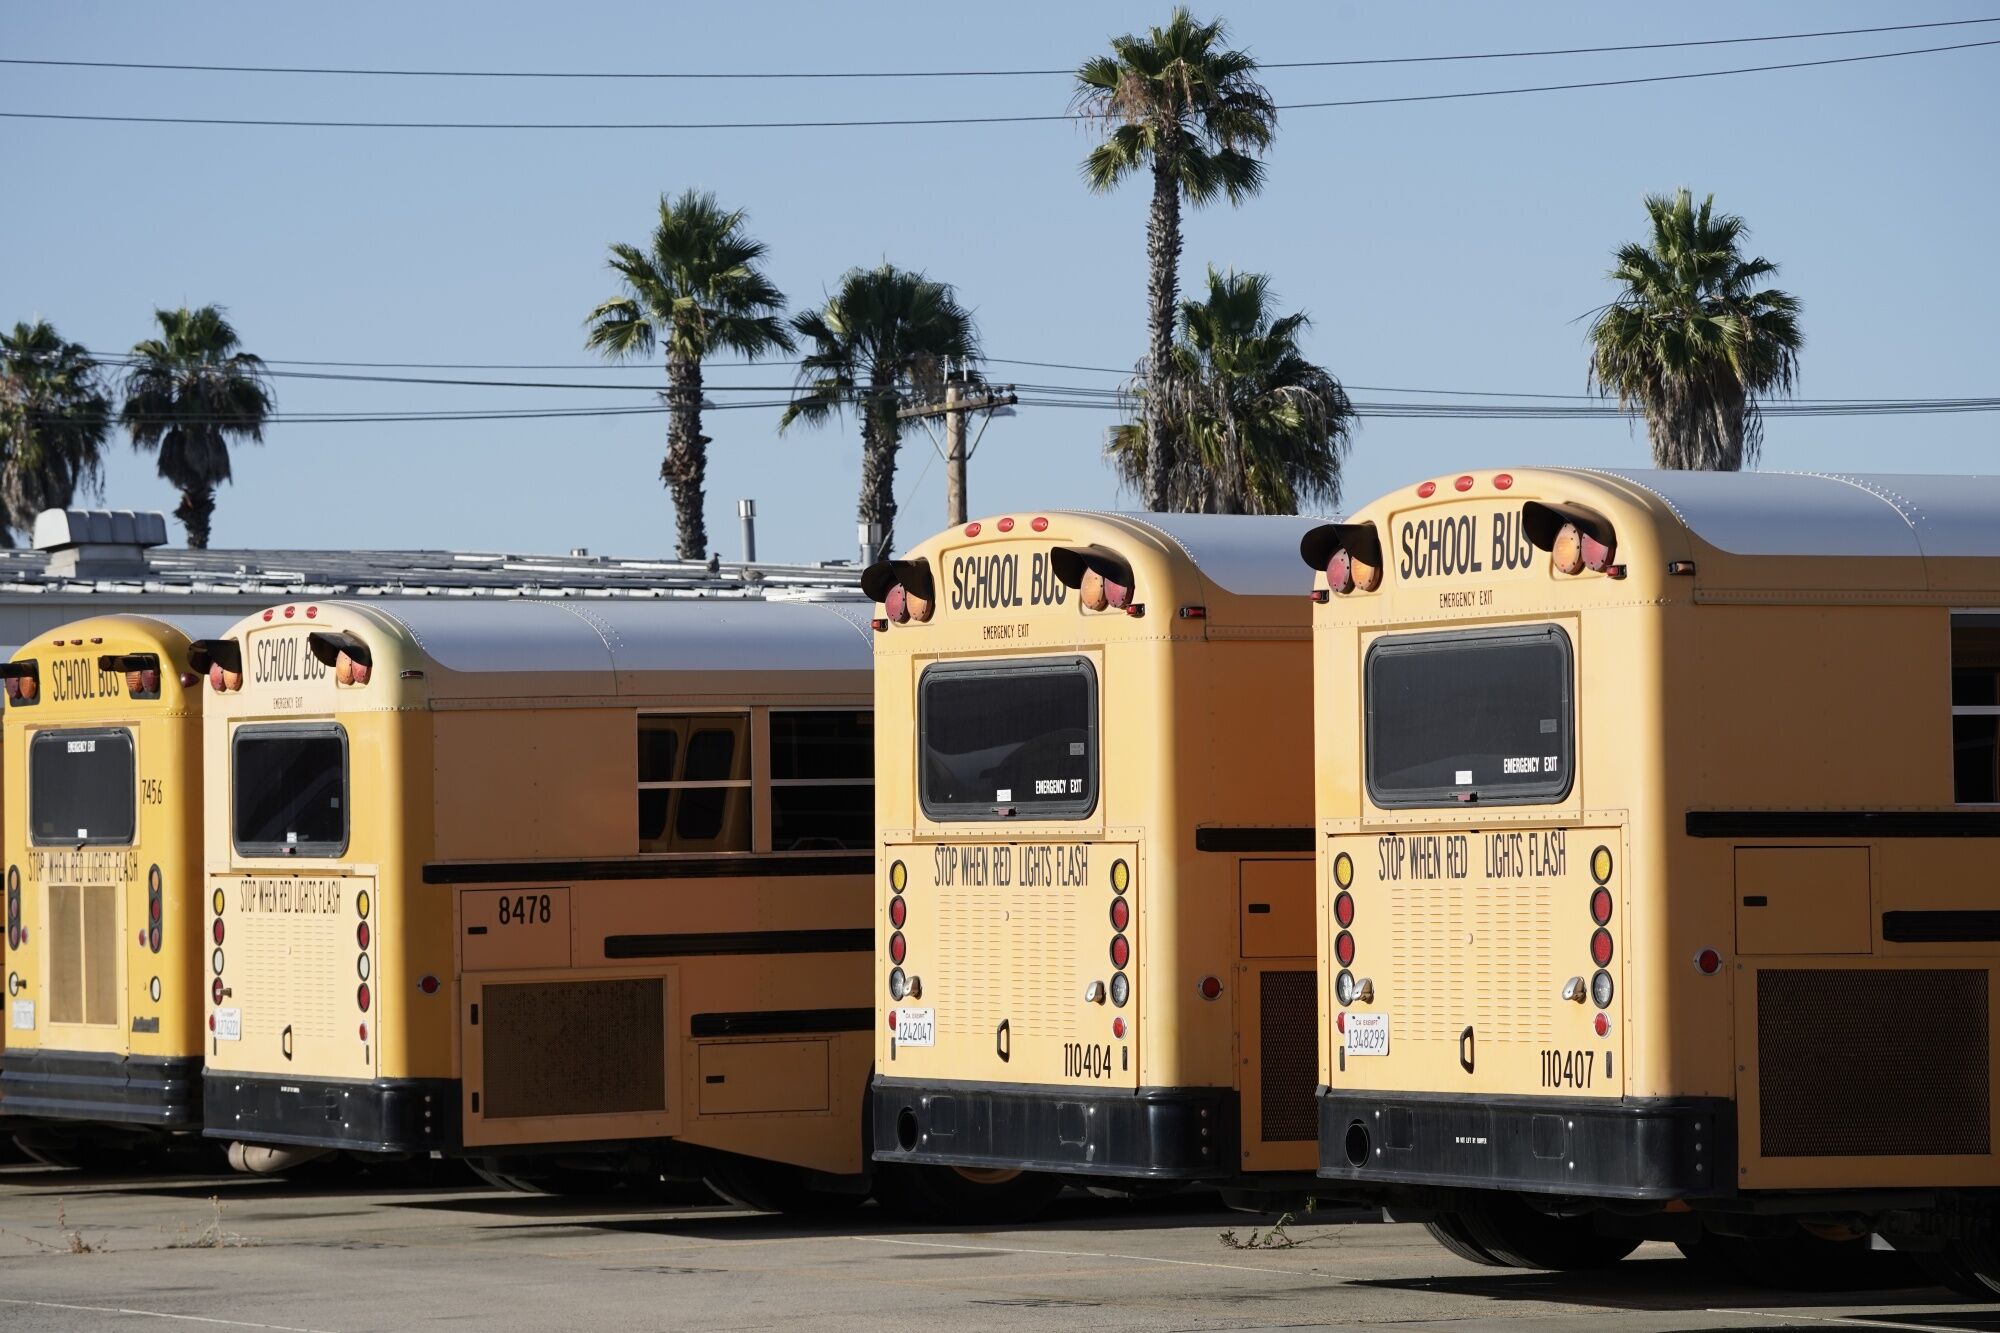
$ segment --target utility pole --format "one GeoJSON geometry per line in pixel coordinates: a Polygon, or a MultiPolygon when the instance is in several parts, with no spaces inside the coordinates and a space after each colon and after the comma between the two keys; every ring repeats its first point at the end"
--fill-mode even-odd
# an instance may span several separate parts
{"type": "Polygon", "coordinates": [[[908,406],[898,410],[898,418],[926,420],[941,416],[945,419],[945,441],[942,451],[947,463],[947,526],[960,526],[967,521],[967,464],[978,443],[977,437],[968,446],[966,418],[971,412],[990,413],[1015,404],[1018,400],[1012,386],[989,387],[980,386],[970,393],[962,392],[959,376],[947,381],[943,402],[908,406]]]}

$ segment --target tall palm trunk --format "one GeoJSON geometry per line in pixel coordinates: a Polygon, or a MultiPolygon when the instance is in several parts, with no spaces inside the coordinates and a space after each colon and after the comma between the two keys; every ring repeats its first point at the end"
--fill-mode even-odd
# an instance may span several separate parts
{"type": "Polygon", "coordinates": [[[1153,161],[1154,186],[1148,226],[1149,292],[1148,388],[1144,399],[1148,447],[1142,499],[1147,510],[1158,512],[1168,509],[1170,483],[1178,442],[1169,438],[1168,409],[1177,287],[1177,271],[1181,248],[1177,134],[1171,130],[1161,136],[1153,161]]]}
{"type": "Polygon", "coordinates": [[[180,502],[175,511],[176,516],[184,524],[189,549],[204,550],[209,546],[212,517],[216,506],[214,485],[193,484],[182,487],[180,502]]]}
{"type": "Polygon", "coordinates": [[[858,519],[874,528],[876,545],[870,556],[876,558],[893,549],[896,508],[893,485],[899,439],[895,396],[888,386],[878,383],[872,387],[861,413],[864,448],[860,501],[858,519]]]}
{"type": "Polygon", "coordinates": [[[704,516],[706,438],[701,432],[702,373],[700,360],[670,354],[668,361],[669,442],[660,474],[670,491],[676,517],[679,557],[684,560],[705,560],[709,555],[704,516]]]}

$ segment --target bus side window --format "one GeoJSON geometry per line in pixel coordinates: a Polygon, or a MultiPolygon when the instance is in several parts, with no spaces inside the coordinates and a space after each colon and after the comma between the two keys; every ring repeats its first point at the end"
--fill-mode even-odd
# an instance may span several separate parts
{"type": "Polygon", "coordinates": [[[748,715],[740,714],[646,714],[637,718],[639,845],[645,852],[748,851],[751,844],[748,715]]]}
{"type": "Polygon", "coordinates": [[[871,710],[821,710],[775,711],[770,714],[772,846],[775,851],[871,848],[873,841],[873,722],[871,710]]]}
{"type": "Polygon", "coordinates": [[[1953,747],[1954,801],[1959,804],[2000,804],[2000,613],[1962,613],[1951,616],[1952,673],[1951,684],[1953,747]]]}

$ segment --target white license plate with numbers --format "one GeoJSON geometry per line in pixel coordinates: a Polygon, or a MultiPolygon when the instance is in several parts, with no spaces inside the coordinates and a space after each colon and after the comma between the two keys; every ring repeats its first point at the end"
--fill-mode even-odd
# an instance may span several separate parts
{"type": "Polygon", "coordinates": [[[236,1041],[241,1039],[241,1015],[240,1008],[217,1008],[214,1013],[215,1022],[214,1035],[218,1040],[236,1041]]]}
{"type": "Polygon", "coordinates": [[[1361,1014],[1349,1011],[1345,1016],[1345,1048],[1349,1056],[1387,1056],[1389,1049],[1390,1017],[1384,1013],[1361,1014]]]}
{"type": "Polygon", "coordinates": [[[17,999],[12,1002],[11,1013],[11,1026],[17,1030],[33,1030],[35,1026],[35,1002],[31,999],[17,999]]]}
{"type": "Polygon", "coordinates": [[[923,1047],[933,1047],[935,1040],[935,1010],[928,1008],[919,1009],[901,1008],[896,1013],[896,1043],[900,1046],[923,1047]]]}

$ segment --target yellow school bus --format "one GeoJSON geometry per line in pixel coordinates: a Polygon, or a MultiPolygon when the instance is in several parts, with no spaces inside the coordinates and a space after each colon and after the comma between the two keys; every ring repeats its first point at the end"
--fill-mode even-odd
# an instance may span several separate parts
{"type": "Polygon", "coordinates": [[[4,811],[7,1041],[0,1059],[0,1113],[24,1148],[46,1161],[69,1163],[107,1147],[173,1135],[195,1144],[200,1127],[202,909],[199,831],[201,694],[178,668],[190,639],[228,623],[219,617],[160,618],[122,613],[77,620],[35,638],[0,665],[6,691],[4,811]]]}
{"type": "Polygon", "coordinates": [[[1836,1279],[1875,1232],[1961,1285],[2000,1282],[1991,1191],[2000,1181],[1992,1124],[2000,885],[2000,478],[1520,470],[1438,478],[1400,489],[1301,543],[1313,578],[1321,991],[1320,1175],[1379,1194],[1467,1258],[1507,1265],[1568,1268],[1613,1262],[1644,1236],[1674,1240],[1753,1275],[1814,1284],[1836,1279]]]}
{"type": "Polygon", "coordinates": [[[872,720],[865,604],[693,599],[374,604],[300,601],[260,611],[190,651],[212,694],[206,714],[208,907],[206,1133],[263,1147],[272,1168],[319,1151],[458,1155],[510,1184],[555,1189],[590,1168],[701,1177],[758,1206],[800,1206],[866,1194],[862,1124],[874,1013],[869,1004],[872,720]]]}
{"type": "Polygon", "coordinates": [[[877,824],[876,1074],[872,1122],[877,1163],[937,1167],[909,1184],[946,1200],[967,1178],[991,1184],[1020,1169],[1024,1196],[1081,1176],[1133,1187],[1200,1179],[1251,1192],[1310,1183],[1316,1158],[1310,736],[1304,713],[1310,658],[1309,604],[1299,593],[1294,551],[1312,520],[1276,517],[1134,515],[1043,511],[985,518],[928,539],[905,557],[869,568],[862,585],[876,600],[877,824]]]}

